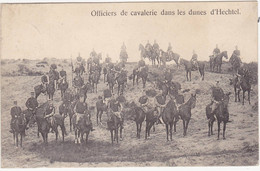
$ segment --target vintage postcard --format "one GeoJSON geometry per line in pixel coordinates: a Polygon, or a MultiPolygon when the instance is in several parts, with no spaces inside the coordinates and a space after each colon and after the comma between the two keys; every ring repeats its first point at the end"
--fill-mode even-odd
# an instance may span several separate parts
{"type": "Polygon", "coordinates": [[[1,50],[1,168],[83,167],[120,167],[147,166],[151,167],[202,166],[259,166],[258,68],[258,1],[234,2],[159,2],[81,3],[1,4],[1,50]]]}

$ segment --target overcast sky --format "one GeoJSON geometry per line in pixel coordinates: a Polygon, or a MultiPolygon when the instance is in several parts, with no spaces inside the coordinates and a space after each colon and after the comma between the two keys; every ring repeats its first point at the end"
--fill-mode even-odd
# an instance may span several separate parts
{"type": "Polygon", "coordinates": [[[42,59],[46,57],[64,58],[77,57],[79,52],[83,58],[88,58],[93,47],[97,53],[101,52],[104,59],[107,53],[114,62],[119,59],[120,48],[123,42],[125,42],[130,61],[136,61],[140,59],[140,52],[138,49],[140,43],[145,45],[148,39],[152,44],[155,39],[163,50],[167,50],[168,43],[171,42],[174,52],[178,53],[182,58],[191,59],[193,49],[199,55],[199,60],[208,60],[208,56],[211,55],[217,43],[221,51],[227,50],[229,57],[237,45],[241,53],[242,61],[246,62],[257,61],[257,7],[256,2],[247,3],[245,2],[235,2],[205,3],[138,3],[100,4],[96,3],[92,4],[49,4],[3,5],[2,12],[2,35],[1,58],[29,58],[42,59]],[[239,9],[241,13],[240,15],[215,16],[209,15],[210,10],[215,8],[228,9],[228,8],[239,9]],[[151,10],[158,11],[158,15],[154,16],[120,16],[120,13],[123,9],[129,12],[134,11],[151,10]],[[90,15],[92,10],[98,10],[116,12],[118,16],[110,17],[94,17],[90,15]],[[163,9],[170,11],[185,10],[186,16],[161,16],[159,14],[163,9]],[[198,11],[205,11],[209,14],[202,16],[191,16],[186,13],[191,9],[198,11]]]}

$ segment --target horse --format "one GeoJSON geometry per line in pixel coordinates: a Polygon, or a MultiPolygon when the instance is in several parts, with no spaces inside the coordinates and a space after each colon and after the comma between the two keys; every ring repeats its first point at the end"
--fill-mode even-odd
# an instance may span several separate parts
{"type": "Polygon", "coordinates": [[[65,126],[64,121],[65,117],[61,115],[57,114],[56,114],[52,116],[52,118],[54,121],[53,120],[53,124],[52,128],[55,133],[56,139],[57,142],[58,138],[58,127],[60,127],[62,132],[62,140],[64,143],[64,136],[67,135],[65,126]]]}
{"type": "Polygon", "coordinates": [[[160,55],[161,53],[160,57],[160,61],[163,62],[164,67],[166,65],[166,61],[167,62],[174,60],[177,66],[178,69],[179,67],[179,63],[180,55],[176,53],[173,53],[171,50],[168,54],[168,52],[164,52],[161,48],[160,51],[160,55]]]}
{"type": "Polygon", "coordinates": [[[145,114],[141,107],[139,107],[133,102],[130,107],[132,109],[130,113],[130,119],[135,121],[136,122],[137,132],[137,138],[140,139],[140,136],[142,124],[145,118],[145,114]]]}
{"type": "Polygon", "coordinates": [[[210,60],[209,59],[210,67],[210,71],[213,72],[214,70],[213,65],[214,67],[214,59],[215,59],[214,55],[209,56],[210,60]]]}
{"type": "Polygon", "coordinates": [[[47,118],[45,118],[46,107],[48,106],[48,102],[47,102],[43,104],[37,108],[36,113],[31,119],[29,123],[29,127],[30,126],[36,121],[38,128],[38,132],[40,132],[42,136],[44,144],[48,145],[48,134],[50,130],[51,126],[51,125],[47,118]]]}
{"type": "Polygon", "coordinates": [[[239,81],[240,83],[241,89],[242,87],[243,95],[243,99],[242,103],[244,106],[245,93],[247,90],[248,94],[248,100],[250,105],[250,96],[251,86],[250,79],[250,75],[248,70],[244,70],[244,73],[241,77],[239,81]]]}
{"type": "Polygon", "coordinates": [[[96,115],[97,123],[98,126],[98,117],[101,124],[102,121],[101,120],[103,112],[107,110],[107,107],[105,103],[103,103],[103,100],[98,100],[96,103],[96,107],[97,113],[96,115]]]}
{"type": "Polygon", "coordinates": [[[240,94],[241,88],[239,78],[238,76],[234,77],[233,79],[229,79],[230,81],[230,85],[233,85],[235,94],[235,102],[237,102],[237,98],[240,103],[240,94]]]}
{"type": "MultiPolygon", "coordinates": [[[[226,125],[229,121],[229,114],[228,109],[229,97],[230,93],[227,93],[222,100],[218,102],[214,101],[212,105],[212,110],[211,110],[212,112],[211,113],[215,115],[217,119],[218,123],[218,139],[219,141],[220,129],[220,125],[222,121],[224,123],[223,128],[223,139],[226,139],[225,136],[226,125]]],[[[213,124],[212,122],[212,126],[213,128],[213,124]]]]}
{"type": "Polygon", "coordinates": [[[104,67],[103,69],[104,81],[105,84],[106,80],[106,79],[108,72],[106,67],[104,67]]]}
{"type": "Polygon", "coordinates": [[[139,71],[138,68],[136,68],[134,69],[133,70],[132,76],[134,77],[132,77],[133,81],[133,87],[135,85],[135,81],[138,86],[139,75],[139,71]]]}
{"type": "Polygon", "coordinates": [[[87,82],[87,83],[83,85],[83,86],[79,88],[78,94],[77,95],[79,99],[80,95],[83,95],[84,97],[84,103],[86,101],[87,97],[87,93],[91,88],[91,86],[89,82],[87,82]]]}
{"type": "Polygon", "coordinates": [[[111,136],[111,141],[113,146],[114,140],[116,140],[118,144],[118,129],[120,129],[120,137],[122,140],[122,132],[123,126],[122,128],[123,122],[124,121],[121,121],[119,117],[114,114],[112,110],[111,109],[107,112],[112,112],[111,115],[110,113],[111,118],[108,122],[107,120],[108,129],[110,130],[111,136]]]}
{"type": "Polygon", "coordinates": [[[162,114],[161,113],[162,119],[163,121],[166,126],[167,141],[169,141],[168,135],[170,134],[170,138],[172,142],[172,128],[174,124],[174,130],[176,133],[176,124],[179,119],[179,115],[176,104],[175,103],[173,99],[170,99],[168,103],[167,103],[165,108],[163,109],[162,114]],[[170,125],[170,129],[169,131],[169,127],[170,125]]]}
{"type": "Polygon", "coordinates": [[[217,55],[214,59],[213,66],[213,72],[216,66],[217,70],[216,71],[220,73],[221,73],[222,58],[225,57],[227,60],[228,58],[227,51],[224,51],[218,54],[217,55]]]}
{"type": "Polygon", "coordinates": [[[109,88],[113,94],[113,90],[116,79],[115,81],[115,73],[113,72],[108,72],[107,76],[107,80],[109,88]]]}
{"type": "MultiPolygon", "coordinates": [[[[191,81],[191,71],[195,71],[191,68],[193,68],[192,65],[193,64],[189,61],[184,59],[180,59],[180,65],[184,64],[183,65],[185,66],[186,74],[187,81],[191,81]]],[[[198,69],[201,76],[202,80],[204,80],[205,70],[205,63],[203,62],[198,61],[198,69]]]]}
{"type": "Polygon", "coordinates": [[[92,87],[92,91],[95,92],[95,90],[97,94],[97,85],[99,81],[100,76],[99,71],[95,70],[94,73],[93,72],[90,76],[90,80],[92,87]]]}
{"type": "Polygon", "coordinates": [[[15,119],[12,124],[11,128],[12,128],[13,132],[14,146],[15,144],[18,148],[19,134],[20,136],[20,145],[22,148],[22,142],[26,127],[26,121],[25,114],[21,113],[23,114],[20,115],[16,118],[15,119]]]}
{"type": "Polygon", "coordinates": [[[242,63],[240,58],[234,54],[232,54],[229,60],[230,64],[231,62],[233,72],[237,73],[239,69],[240,68],[242,63]]]}
{"type": "MultiPolygon", "coordinates": [[[[212,106],[214,102],[212,100],[211,103],[206,106],[206,116],[208,120],[208,136],[214,135],[213,134],[213,126],[214,122],[216,119],[214,115],[216,114],[212,111],[212,106]]],[[[227,108],[224,110],[228,111],[227,109],[229,101],[229,97],[231,93],[229,92],[225,94],[224,95],[223,99],[224,103],[225,106],[223,107],[227,108]]]]}
{"type": "Polygon", "coordinates": [[[34,87],[35,95],[36,100],[41,93],[42,93],[46,95],[46,87],[41,84],[34,87]]]}
{"type": "Polygon", "coordinates": [[[140,56],[141,54],[141,59],[145,58],[149,58],[149,56],[147,55],[145,47],[141,44],[139,44],[139,51],[141,51],[140,56]]]}
{"type": "Polygon", "coordinates": [[[140,72],[139,70],[138,77],[142,79],[143,87],[144,89],[145,87],[148,75],[148,68],[146,67],[147,68],[142,68],[140,72]]]}
{"type": "Polygon", "coordinates": [[[63,78],[59,84],[59,87],[61,91],[61,98],[63,98],[64,94],[68,87],[68,82],[64,79],[63,78]]]}
{"type": "Polygon", "coordinates": [[[81,139],[82,141],[85,133],[86,135],[86,139],[85,143],[87,143],[88,138],[90,131],[92,127],[91,124],[90,113],[86,113],[88,114],[82,114],[82,115],[79,119],[77,124],[76,121],[76,115],[73,115],[72,122],[73,122],[73,126],[75,129],[75,144],[79,143],[80,145],[81,143],[81,139]]]}
{"type": "Polygon", "coordinates": [[[122,95],[124,91],[125,85],[126,82],[127,84],[127,73],[125,72],[121,72],[116,79],[118,86],[118,95],[122,95]]]}
{"type": "Polygon", "coordinates": [[[51,82],[47,84],[47,94],[49,95],[49,99],[53,100],[53,98],[55,91],[55,86],[54,82],[51,82]]]}
{"type": "MultiPolygon", "coordinates": [[[[158,113],[159,112],[156,107],[155,108],[145,113],[146,119],[146,127],[145,134],[145,138],[146,140],[149,136],[150,138],[150,131],[152,127],[157,122],[158,118],[158,117],[159,116],[155,115],[155,111],[158,115],[158,113]]],[[[155,127],[153,127],[154,129],[155,132],[155,127]]]]}
{"type": "Polygon", "coordinates": [[[189,100],[184,104],[182,104],[179,108],[179,114],[181,118],[183,121],[183,135],[186,136],[187,131],[189,122],[191,118],[191,109],[195,108],[196,102],[196,93],[195,95],[191,94],[191,96],[189,100]]]}

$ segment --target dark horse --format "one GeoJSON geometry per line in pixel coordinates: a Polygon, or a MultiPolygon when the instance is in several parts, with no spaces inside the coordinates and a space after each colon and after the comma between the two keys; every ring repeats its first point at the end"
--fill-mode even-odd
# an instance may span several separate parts
{"type": "Polygon", "coordinates": [[[53,98],[55,91],[55,86],[54,82],[51,82],[47,84],[47,94],[49,95],[49,99],[53,100],[53,98]]]}
{"type": "Polygon", "coordinates": [[[195,95],[191,94],[191,96],[189,100],[184,104],[182,104],[179,108],[179,114],[181,118],[183,121],[183,135],[185,136],[187,132],[188,125],[191,118],[191,109],[195,107],[196,103],[196,93],[195,95]]]}
{"type": "Polygon", "coordinates": [[[99,117],[99,121],[102,122],[101,120],[103,112],[107,110],[107,107],[105,103],[104,104],[102,98],[100,101],[99,99],[96,103],[96,107],[97,113],[96,115],[97,123],[98,126],[98,119],[99,117]]]}
{"type": "MultiPolygon", "coordinates": [[[[229,114],[228,110],[229,96],[230,93],[229,93],[225,95],[224,96],[223,100],[222,100],[218,102],[213,102],[212,106],[212,110],[211,114],[214,114],[216,116],[218,123],[218,139],[219,141],[220,129],[220,125],[222,121],[224,123],[223,128],[223,139],[225,139],[225,135],[226,125],[228,121],[229,123],[229,114]]],[[[212,128],[211,129],[211,133],[213,133],[212,130],[212,128]]],[[[212,123],[212,127],[213,127],[213,121],[212,123]]]]}
{"type": "Polygon", "coordinates": [[[245,93],[247,90],[248,94],[248,100],[250,105],[250,95],[251,87],[250,78],[250,74],[248,70],[244,69],[244,73],[243,74],[239,80],[241,88],[242,88],[243,94],[243,99],[242,103],[244,106],[245,93]]]}
{"type": "Polygon", "coordinates": [[[133,86],[135,85],[135,81],[138,86],[139,76],[139,72],[138,68],[134,68],[136,69],[133,69],[132,77],[133,81],[133,86]]]}
{"type": "Polygon", "coordinates": [[[66,134],[66,130],[64,122],[65,117],[59,114],[54,114],[56,115],[52,116],[53,121],[54,119],[53,123],[53,127],[52,127],[55,133],[56,139],[57,142],[58,138],[58,127],[60,127],[62,132],[62,140],[64,143],[64,137],[67,133],[66,134]]]}
{"type": "Polygon", "coordinates": [[[46,95],[46,87],[41,84],[34,87],[35,94],[35,98],[39,98],[37,97],[42,93],[46,95]]]}
{"type": "MultiPolygon", "coordinates": [[[[212,110],[213,100],[211,103],[206,106],[206,116],[208,120],[208,136],[213,135],[213,126],[214,122],[216,119],[214,115],[215,114],[212,110]]],[[[232,93],[228,92],[230,93],[225,94],[223,98],[224,106],[226,109],[224,110],[228,111],[227,109],[229,101],[229,95],[232,93]]]]}
{"type": "Polygon", "coordinates": [[[118,88],[118,95],[122,95],[124,91],[125,85],[127,82],[127,73],[125,72],[121,72],[116,79],[117,80],[118,88]]]}
{"type": "Polygon", "coordinates": [[[180,55],[176,53],[173,53],[171,50],[168,54],[168,52],[164,52],[161,48],[160,51],[160,55],[161,53],[160,57],[160,61],[164,64],[162,65],[166,65],[166,62],[173,61],[171,60],[175,61],[175,62],[177,66],[178,69],[179,67],[179,63],[180,55]]]}
{"type": "Polygon", "coordinates": [[[76,123],[76,118],[74,114],[72,119],[73,121],[73,126],[75,129],[75,144],[79,143],[80,144],[83,139],[84,134],[86,134],[86,139],[85,143],[87,143],[88,137],[89,134],[92,126],[91,127],[91,123],[90,114],[89,113],[85,114],[81,114],[83,115],[79,118],[78,123],[76,123]]]}
{"type": "Polygon", "coordinates": [[[14,144],[18,147],[18,138],[19,140],[18,136],[20,135],[20,145],[22,148],[22,142],[26,127],[26,121],[25,114],[22,113],[22,114],[17,117],[12,124],[13,136],[14,140],[14,144]]]}
{"type": "Polygon", "coordinates": [[[64,94],[68,87],[68,83],[65,79],[61,79],[63,80],[59,83],[59,87],[61,91],[61,98],[63,98],[64,94]]]}
{"type": "Polygon", "coordinates": [[[114,114],[112,110],[110,109],[109,108],[108,112],[112,112],[113,113],[110,114],[111,118],[107,123],[109,131],[110,129],[111,137],[112,146],[113,144],[115,139],[117,141],[118,144],[118,131],[120,128],[120,139],[122,139],[122,132],[123,126],[122,128],[123,123],[123,119],[122,122],[119,117],[114,114]]]}
{"type": "Polygon", "coordinates": [[[48,103],[45,103],[43,104],[37,108],[36,113],[32,119],[30,121],[29,125],[31,125],[36,122],[37,122],[38,130],[41,134],[43,138],[44,143],[47,144],[48,142],[48,134],[50,130],[51,126],[50,123],[46,117],[45,119],[45,114],[47,107],[48,103]]]}
{"type": "MultiPolygon", "coordinates": [[[[185,66],[186,74],[187,81],[191,81],[191,71],[193,71],[192,63],[189,61],[184,59],[180,59],[180,65],[184,64],[183,65],[185,66]]],[[[202,80],[204,80],[205,68],[205,63],[203,62],[199,62],[198,60],[198,69],[200,74],[202,78],[202,80]]]]}
{"type": "Polygon", "coordinates": [[[105,84],[106,80],[106,79],[108,72],[106,67],[104,67],[103,69],[104,81],[105,84]]]}
{"type": "Polygon", "coordinates": [[[114,86],[116,82],[115,78],[115,74],[112,72],[108,72],[107,75],[107,80],[110,91],[113,92],[114,86]]]}
{"type": "Polygon", "coordinates": [[[176,104],[175,103],[173,99],[171,99],[166,105],[166,106],[163,110],[162,115],[162,119],[164,123],[166,126],[167,141],[169,141],[168,135],[170,134],[170,139],[172,140],[172,128],[174,123],[174,130],[176,133],[176,124],[179,119],[179,115],[176,104]],[[170,129],[169,131],[169,127],[170,125],[170,129]],[[170,130],[170,133],[169,132],[170,130]]]}
{"type": "Polygon", "coordinates": [[[96,92],[97,94],[97,85],[99,81],[100,75],[99,71],[97,70],[95,70],[94,73],[93,72],[90,76],[90,80],[92,87],[93,92],[96,92]]]}
{"type": "Polygon", "coordinates": [[[138,77],[142,79],[143,87],[144,89],[145,87],[148,75],[148,69],[146,66],[144,69],[143,67],[139,73],[138,72],[138,77]]]}
{"type": "Polygon", "coordinates": [[[215,70],[220,73],[221,73],[222,58],[225,57],[227,60],[228,58],[227,51],[224,51],[220,53],[214,58],[213,67],[213,72],[216,66],[217,69],[215,70]]]}

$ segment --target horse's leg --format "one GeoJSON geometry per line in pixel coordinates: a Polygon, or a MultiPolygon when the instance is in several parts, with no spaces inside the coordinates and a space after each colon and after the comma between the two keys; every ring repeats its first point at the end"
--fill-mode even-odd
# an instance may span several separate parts
{"type": "Polygon", "coordinates": [[[235,96],[235,102],[237,102],[237,95],[238,95],[236,90],[236,86],[234,86],[235,96]]]}
{"type": "Polygon", "coordinates": [[[112,146],[113,144],[113,140],[114,142],[113,137],[113,130],[110,130],[111,136],[112,146]]]}
{"type": "Polygon", "coordinates": [[[48,133],[46,131],[45,135],[46,133],[46,145],[48,145],[48,133]]]}
{"type": "Polygon", "coordinates": [[[242,90],[238,90],[238,100],[240,103],[240,91],[242,90]]]}
{"type": "Polygon", "coordinates": [[[221,63],[219,66],[219,73],[221,73],[221,63]]]}
{"type": "Polygon", "coordinates": [[[214,121],[215,120],[211,121],[211,135],[213,135],[213,127],[214,121]]]}
{"type": "Polygon", "coordinates": [[[173,122],[174,126],[174,132],[176,132],[176,125],[177,121],[176,120],[173,122]]]}
{"type": "Polygon", "coordinates": [[[185,120],[183,118],[183,136],[187,135],[186,134],[185,129],[186,131],[185,126],[185,120]]]}
{"type": "Polygon", "coordinates": [[[170,125],[170,138],[172,142],[172,132],[173,122],[171,122],[170,125]]]}
{"type": "Polygon", "coordinates": [[[97,92],[97,84],[99,83],[94,84],[96,85],[96,94],[97,92]]]}
{"type": "Polygon", "coordinates": [[[141,132],[142,122],[140,123],[139,134],[139,140],[141,137],[141,132]]]}
{"type": "Polygon", "coordinates": [[[24,132],[20,133],[20,146],[22,147],[23,134],[23,133],[24,132]]]}
{"type": "Polygon", "coordinates": [[[85,143],[87,144],[89,133],[89,131],[87,131],[86,134],[86,142],[85,143]]]}
{"type": "Polygon", "coordinates": [[[218,139],[219,141],[220,129],[220,121],[218,121],[218,139]]]}
{"type": "Polygon", "coordinates": [[[248,98],[249,104],[251,104],[250,101],[250,88],[248,91],[248,98]]]}
{"type": "Polygon", "coordinates": [[[18,132],[15,132],[16,140],[16,147],[18,147],[18,132]]]}
{"type": "Polygon", "coordinates": [[[186,69],[186,76],[188,82],[188,71],[186,69]]]}
{"type": "Polygon", "coordinates": [[[120,140],[122,141],[123,140],[122,135],[122,129],[123,131],[122,122],[120,125],[120,140]]]}
{"type": "Polygon", "coordinates": [[[190,120],[189,118],[186,122],[185,131],[185,136],[187,133],[188,125],[190,120]]]}
{"type": "Polygon", "coordinates": [[[155,132],[155,124],[153,124],[153,132],[155,132]]]}
{"type": "Polygon", "coordinates": [[[116,140],[118,144],[118,128],[115,129],[115,135],[116,133],[115,137],[116,135],[116,140]]]}
{"type": "Polygon", "coordinates": [[[168,136],[168,124],[166,122],[166,131],[167,137],[167,141],[169,141],[168,136]]]}
{"type": "Polygon", "coordinates": [[[98,126],[98,122],[99,110],[97,109],[96,119],[97,123],[98,126]]]}
{"type": "Polygon", "coordinates": [[[208,136],[210,136],[210,132],[211,124],[211,120],[209,120],[208,123],[208,136]]]}
{"type": "Polygon", "coordinates": [[[189,71],[189,72],[190,82],[191,80],[191,71],[189,71]]]}
{"type": "Polygon", "coordinates": [[[75,129],[75,135],[74,133],[75,137],[75,144],[79,143],[78,142],[77,135],[77,129],[75,129]]]}
{"type": "Polygon", "coordinates": [[[70,126],[70,132],[72,131],[72,127],[71,129],[72,125],[72,116],[69,116],[70,126]]]}
{"type": "Polygon", "coordinates": [[[148,129],[149,123],[150,122],[146,121],[146,125],[145,134],[145,139],[147,139],[148,129]]]}
{"type": "Polygon", "coordinates": [[[15,141],[16,143],[15,138],[15,131],[13,129],[13,135],[14,145],[16,145],[16,144],[15,141]]]}
{"type": "Polygon", "coordinates": [[[64,137],[66,133],[66,129],[63,123],[60,127],[61,127],[62,133],[62,140],[64,143],[64,137]]]}
{"type": "Polygon", "coordinates": [[[243,95],[242,104],[244,105],[245,92],[245,90],[243,90],[243,95]]]}
{"type": "Polygon", "coordinates": [[[225,140],[226,139],[225,136],[226,124],[226,122],[224,122],[223,125],[223,139],[225,140]]]}

